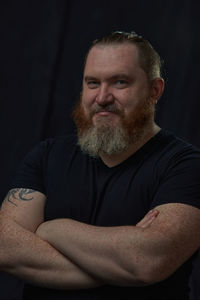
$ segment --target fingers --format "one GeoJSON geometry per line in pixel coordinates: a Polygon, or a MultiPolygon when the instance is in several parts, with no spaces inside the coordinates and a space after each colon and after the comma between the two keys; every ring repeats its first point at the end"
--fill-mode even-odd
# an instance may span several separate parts
{"type": "Polygon", "coordinates": [[[151,209],[139,223],[138,222],[136,226],[142,228],[146,228],[150,226],[157,216],[158,216],[159,212],[158,210],[153,209],[152,211],[151,209]]]}

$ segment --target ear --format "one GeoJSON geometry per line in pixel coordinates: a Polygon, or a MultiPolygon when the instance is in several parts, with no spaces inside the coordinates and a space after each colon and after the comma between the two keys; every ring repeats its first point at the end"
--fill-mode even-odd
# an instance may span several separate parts
{"type": "Polygon", "coordinates": [[[162,95],[164,90],[164,85],[165,87],[164,80],[161,78],[156,78],[152,81],[151,88],[150,96],[151,98],[153,103],[156,104],[162,95]]]}

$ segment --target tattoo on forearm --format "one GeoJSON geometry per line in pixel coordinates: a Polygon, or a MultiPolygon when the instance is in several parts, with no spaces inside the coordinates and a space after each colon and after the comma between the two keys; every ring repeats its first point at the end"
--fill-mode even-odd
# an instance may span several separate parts
{"type": "Polygon", "coordinates": [[[16,206],[18,205],[14,202],[12,201],[16,200],[29,201],[33,200],[34,197],[30,197],[32,196],[31,194],[35,193],[35,190],[23,188],[17,188],[10,190],[7,195],[7,201],[11,203],[16,206]]]}

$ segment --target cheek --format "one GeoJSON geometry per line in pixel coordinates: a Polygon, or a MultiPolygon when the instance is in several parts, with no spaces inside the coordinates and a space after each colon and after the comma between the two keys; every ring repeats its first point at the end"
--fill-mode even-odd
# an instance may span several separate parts
{"type": "Polygon", "coordinates": [[[143,103],[142,99],[141,98],[139,99],[134,98],[130,98],[125,101],[124,102],[122,106],[123,108],[124,114],[125,116],[129,116],[135,112],[135,110],[136,112],[141,103],[143,103]]]}
{"type": "Polygon", "coordinates": [[[120,93],[117,94],[115,98],[117,102],[118,102],[120,107],[124,110],[127,111],[133,108],[137,105],[137,99],[134,94],[127,92],[129,91],[124,91],[120,93]]]}
{"type": "Polygon", "coordinates": [[[82,95],[82,101],[83,107],[87,108],[86,109],[90,107],[94,102],[95,97],[95,93],[91,91],[90,92],[86,91],[83,90],[82,95]]]}
{"type": "Polygon", "coordinates": [[[145,89],[139,88],[141,89],[137,89],[130,91],[127,93],[123,95],[124,103],[123,101],[124,107],[124,109],[129,110],[134,110],[139,105],[145,102],[148,97],[148,95],[145,89]]]}
{"type": "Polygon", "coordinates": [[[82,99],[81,103],[83,112],[87,118],[88,117],[90,116],[90,113],[92,105],[92,100],[84,95],[82,95],[82,99]]]}

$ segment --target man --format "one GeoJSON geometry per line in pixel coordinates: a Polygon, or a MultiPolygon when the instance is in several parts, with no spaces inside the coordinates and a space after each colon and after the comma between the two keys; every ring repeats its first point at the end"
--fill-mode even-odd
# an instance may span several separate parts
{"type": "Polygon", "coordinates": [[[94,42],[88,53],[84,68],[82,93],[78,104],[73,113],[78,132],[78,139],[73,136],[44,141],[25,158],[11,189],[3,203],[0,218],[0,265],[3,270],[20,277],[31,284],[25,286],[24,299],[150,299],[189,299],[189,279],[193,258],[200,245],[199,229],[200,225],[200,151],[157,126],[154,121],[155,106],[164,91],[164,81],[161,76],[161,62],[159,56],[148,42],[134,33],[114,32],[108,36],[94,42]]]}

